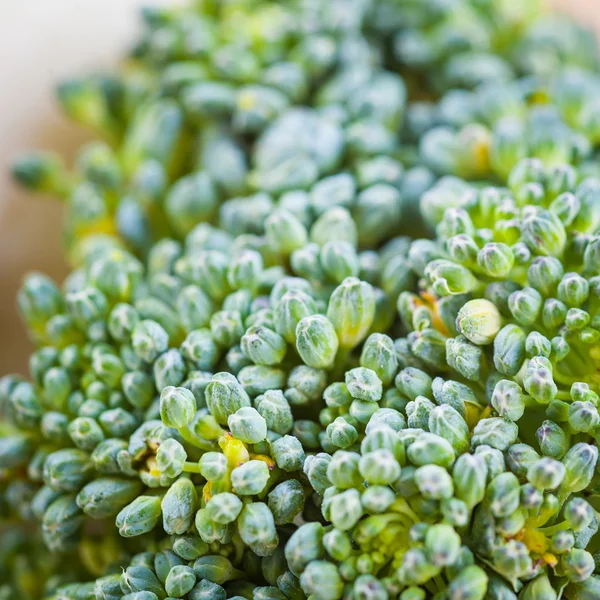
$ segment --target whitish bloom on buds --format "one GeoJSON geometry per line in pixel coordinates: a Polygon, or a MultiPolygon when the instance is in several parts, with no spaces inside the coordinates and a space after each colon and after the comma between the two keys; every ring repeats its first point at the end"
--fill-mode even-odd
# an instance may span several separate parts
{"type": "Polygon", "coordinates": [[[334,326],[328,318],[322,315],[312,315],[303,318],[298,324],[296,328],[296,348],[305,364],[311,367],[317,368],[328,369],[333,365],[338,349],[339,342],[334,326]]]}
{"type": "Polygon", "coordinates": [[[160,405],[161,419],[166,426],[178,429],[189,425],[194,417],[196,410],[196,400],[191,391],[185,388],[181,387],[168,386],[162,390],[161,394],[160,405]]]}
{"type": "Polygon", "coordinates": [[[488,469],[485,461],[482,457],[477,455],[463,454],[457,459],[452,472],[452,476],[454,487],[456,497],[465,502],[468,507],[472,509],[484,499],[487,482],[488,469]]]}
{"type": "Polygon", "coordinates": [[[157,525],[161,515],[161,500],[160,496],[138,496],[133,502],[121,510],[116,518],[116,524],[122,537],[131,537],[141,535],[150,531],[157,525]]]}
{"type": "Polygon", "coordinates": [[[457,559],[460,551],[461,543],[461,539],[452,526],[444,524],[437,524],[428,528],[425,538],[425,547],[432,563],[437,566],[441,567],[453,564],[457,559]]]}
{"type": "Polygon", "coordinates": [[[451,581],[448,590],[448,594],[449,600],[483,600],[487,591],[488,581],[488,577],[483,569],[475,565],[470,565],[461,570],[459,574],[451,581]]]}
{"type": "Polygon", "coordinates": [[[486,491],[486,501],[493,515],[500,518],[509,516],[518,508],[520,500],[520,485],[516,476],[513,473],[508,472],[497,475],[490,483],[486,491]]]}
{"type": "Polygon", "coordinates": [[[184,565],[176,565],[168,573],[165,583],[165,591],[170,597],[181,598],[191,591],[196,582],[196,577],[192,568],[184,565]]]}
{"type": "Polygon", "coordinates": [[[444,259],[438,259],[429,263],[425,270],[425,275],[430,282],[434,290],[439,296],[443,296],[468,293],[477,287],[477,280],[473,274],[469,269],[451,261],[444,259]]]}
{"type": "Polygon", "coordinates": [[[416,469],[414,473],[414,481],[420,493],[427,499],[439,500],[451,498],[453,494],[453,481],[446,469],[434,464],[427,464],[416,469]]]}
{"type": "Polygon", "coordinates": [[[455,457],[455,453],[450,442],[436,434],[425,432],[422,432],[408,448],[407,455],[410,461],[417,466],[432,465],[439,465],[443,467],[449,467],[454,463],[455,457]]]}
{"type": "Polygon", "coordinates": [[[461,308],[457,316],[456,325],[459,332],[472,342],[478,345],[486,345],[492,343],[500,330],[501,324],[501,319],[500,314],[496,306],[489,301],[484,299],[476,299],[468,302],[461,308]]]}
{"type": "Polygon", "coordinates": [[[565,468],[565,476],[559,491],[566,495],[584,490],[589,484],[593,476],[598,459],[598,448],[594,445],[581,442],[571,447],[563,459],[562,462],[565,468]]]}
{"type": "Polygon", "coordinates": [[[578,532],[582,531],[591,525],[596,518],[594,509],[592,507],[587,501],[580,497],[574,497],[565,505],[564,512],[564,517],[569,526],[573,531],[578,532]]]}
{"type": "Polygon", "coordinates": [[[338,568],[332,563],[321,560],[310,562],[299,579],[303,588],[309,594],[316,595],[324,600],[338,600],[342,597],[343,591],[343,582],[338,572],[338,568]]]}
{"type": "Polygon", "coordinates": [[[574,548],[569,552],[562,555],[561,560],[561,565],[565,575],[571,582],[582,582],[589,578],[595,570],[595,564],[593,556],[588,552],[582,549],[574,548]]]}
{"type": "Polygon", "coordinates": [[[343,449],[348,448],[354,444],[358,438],[358,433],[355,427],[344,418],[340,416],[327,426],[327,434],[331,440],[332,443],[336,446],[343,449]]]}
{"type": "Polygon", "coordinates": [[[289,343],[293,344],[296,340],[296,328],[298,324],[303,318],[316,313],[317,309],[315,302],[311,296],[299,289],[291,289],[284,294],[275,305],[273,313],[273,318],[276,331],[289,343]]]}
{"type": "Polygon", "coordinates": [[[242,407],[236,411],[236,413],[228,417],[228,425],[231,432],[235,438],[247,443],[255,444],[265,439],[267,434],[267,423],[255,408],[249,407],[242,407]]]}
{"type": "Polygon", "coordinates": [[[285,547],[285,556],[290,569],[295,575],[299,576],[310,562],[325,557],[325,550],[323,544],[324,529],[320,522],[310,522],[302,525],[293,533],[285,547]]]}
{"type": "Polygon", "coordinates": [[[463,417],[451,406],[447,404],[437,406],[429,413],[428,424],[429,431],[449,441],[458,456],[469,449],[470,441],[470,434],[468,426],[463,417]]]}
{"type": "Polygon", "coordinates": [[[358,464],[359,471],[365,481],[373,485],[388,485],[394,482],[400,475],[401,469],[399,464],[390,450],[384,449],[378,449],[362,455],[358,464]]]}
{"type": "Polygon", "coordinates": [[[355,489],[348,489],[333,496],[329,505],[330,519],[334,526],[341,531],[347,531],[353,528],[360,519],[363,513],[363,509],[360,500],[360,493],[355,489]]]}
{"type": "Polygon", "coordinates": [[[205,390],[205,397],[208,408],[219,424],[226,424],[229,416],[235,414],[237,410],[243,407],[251,407],[250,399],[247,393],[236,377],[226,372],[222,372],[214,375],[205,390]]]}
{"type": "Polygon", "coordinates": [[[502,379],[496,384],[492,393],[491,402],[493,408],[497,411],[499,415],[515,422],[519,420],[523,415],[525,411],[525,398],[522,388],[515,382],[510,380],[502,379]]]}
{"type": "Polygon", "coordinates": [[[206,506],[208,516],[211,520],[221,524],[226,524],[235,521],[243,508],[243,503],[236,495],[228,492],[213,495],[206,506]]]}
{"type": "Polygon", "coordinates": [[[395,377],[398,367],[398,359],[394,348],[393,341],[389,336],[378,333],[372,333],[366,340],[363,346],[360,358],[360,362],[361,366],[372,370],[377,374],[383,385],[389,385],[395,377]]]}
{"type": "Polygon", "coordinates": [[[500,279],[508,277],[513,267],[515,261],[515,257],[510,247],[503,243],[491,242],[484,245],[477,255],[477,262],[479,266],[486,275],[490,277],[500,279]]]}
{"type": "Polygon", "coordinates": [[[241,347],[245,355],[257,365],[266,365],[268,366],[280,364],[285,356],[287,349],[286,341],[283,337],[274,331],[266,327],[260,326],[253,326],[248,329],[241,339],[241,347]]]}
{"type": "Polygon", "coordinates": [[[267,239],[270,245],[283,255],[289,255],[295,250],[306,245],[308,237],[307,232],[303,224],[290,212],[283,209],[279,209],[271,214],[265,221],[265,227],[267,239]]]}
{"type": "Polygon", "coordinates": [[[260,502],[254,503],[246,504],[238,518],[238,529],[240,536],[245,544],[256,554],[261,557],[271,555],[279,543],[278,536],[273,516],[267,504],[260,502]]]}
{"type": "Polygon", "coordinates": [[[283,393],[279,390],[269,390],[254,399],[254,404],[258,412],[264,419],[268,429],[277,433],[282,434],[288,433],[292,429],[293,423],[293,417],[290,405],[283,393]]]}
{"type": "Polygon", "coordinates": [[[232,470],[231,475],[231,482],[236,494],[243,495],[254,495],[260,493],[266,486],[270,475],[268,466],[264,461],[258,460],[250,460],[232,470]]]}
{"type": "Polygon", "coordinates": [[[187,459],[187,454],[184,448],[177,440],[171,438],[163,441],[160,445],[156,453],[157,466],[160,472],[167,477],[172,478],[177,477],[183,470],[184,464],[187,459]]]}
{"type": "Polygon", "coordinates": [[[547,457],[543,457],[529,466],[527,473],[527,479],[537,488],[543,490],[551,490],[557,488],[562,482],[565,476],[565,468],[562,463],[554,459],[547,457]]]}
{"type": "Polygon", "coordinates": [[[521,235],[523,240],[535,254],[551,256],[559,256],[562,254],[567,238],[564,226],[555,214],[550,211],[543,211],[538,213],[533,213],[525,218],[522,222],[521,227],[521,235]]]}
{"type": "Polygon", "coordinates": [[[213,481],[221,479],[227,472],[228,465],[227,464],[227,459],[225,455],[219,452],[206,452],[201,457],[199,462],[200,472],[203,477],[208,481],[213,481]]]}
{"type": "Polygon", "coordinates": [[[543,357],[535,357],[531,359],[527,365],[523,381],[525,389],[535,400],[541,404],[549,404],[556,396],[558,389],[553,377],[551,361],[543,357]]]}
{"type": "Polygon", "coordinates": [[[279,484],[271,490],[268,496],[268,505],[273,515],[276,524],[281,525],[291,523],[304,507],[305,499],[305,494],[301,484],[295,479],[289,479],[279,484]]]}
{"type": "Polygon", "coordinates": [[[345,381],[348,391],[352,397],[361,400],[372,402],[376,402],[380,400],[383,392],[382,383],[376,373],[370,369],[363,367],[358,367],[345,372],[345,381]]]}
{"type": "Polygon", "coordinates": [[[366,337],[375,315],[375,294],[371,285],[354,277],[347,277],[331,294],[327,310],[327,317],[333,325],[341,347],[351,349],[361,342],[366,337]]]}
{"type": "Polygon", "coordinates": [[[166,533],[171,535],[176,534],[183,534],[191,527],[197,507],[198,497],[194,484],[188,478],[182,477],[171,485],[161,501],[161,508],[163,519],[163,527],[166,533]]]}
{"type": "Polygon", "coordinates": [[[274,440],[271,444],[271,453],[278,467],[287,472],[297,471],[302,469],[304,463],[305,455],[301,442],[295,436],[286,435],[274,440]]]}
{"type": "Polygon", "coordinates": [[[483,419],[478,422],[473,431],[471,446],[476,447],[482,445],[486,445],[499,450],[504,451],[513,443],[515,442],[518,436],[518,426],[511,421],[500,417],[491,417],[493,418],[483,419]]]}

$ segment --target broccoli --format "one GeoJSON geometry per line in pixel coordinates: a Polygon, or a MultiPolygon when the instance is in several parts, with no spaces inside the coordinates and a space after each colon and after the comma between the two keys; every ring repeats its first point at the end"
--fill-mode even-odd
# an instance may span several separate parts
{"type": "Polygon", "coordinates": [[[600,416],[600,169],[599,54],[587,30],[544,11],[536,0],[517,6],[505,0],[289,0],[190,0],[187,7],[143,10],[144,31],[120,72],[62,82],[56,97],[69,118],[93,130],[99,139],[82,148],[71,170],[53,153],[32,153],[14,164],[14,177],[30,190],[56,194],[65,204],[65,253],[73,271],[61,285],[36,272],[25,277],[17,305],[34,344],[27,377],[9,374],[0,381],[0,598],[67,600],[512,600],[589,600],[600,597],[598,515],[600,416]]]}

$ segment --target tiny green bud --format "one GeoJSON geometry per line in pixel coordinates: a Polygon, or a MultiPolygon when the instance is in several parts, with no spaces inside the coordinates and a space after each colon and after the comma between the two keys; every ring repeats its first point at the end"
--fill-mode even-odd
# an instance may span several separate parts
{"type": "Polygon", "coordinates": [[[303,224],[297,217],[287,210],[283,209],[279,209],[271,213],[265,222],[265,229],[268,242],[272,247],[285,256],[290,255],[294,250],[304,247],[308,240],[307,232],[303,224]]]}
{"type": "Polygon", "coordinates": [[[363,367],[358,367],[345,372],[345,381],[347,389],[351,396],[356,399],[372,402],[376,402],[380,400],[383,392],[382,383],[376,373],[370,369],[363,367]]]}
{"type": "Polygon", "coordinates": [[[213,495],[206,506],[208,518],[217,523],[222,524],[227,524],[236,520],[240,513],[243,507],[242,501],[234,494],[226,492],[213,495]]]}
{"type": "Polygon", "coordinates": [[[235,492],[240,495],[255,495],[260,493],[266,486],[270,475],[268,467],[266,463],[260,460],[251,460],[235,468],[231,472],[231,482],[235,492]]]}
{"type": "Polygon", "coordinates": [[[327,426],[327,434],[335,446],[343,449],[348,448],[354,444],[358,438],[358,433],[355,427],[343,417],[337,417],[332,423],[327,426]]]}
{"type": "Polygon", "coordinates": [[[139,481],[124,479],[113,477],[102,477],[94,480],[83,487],[76,498],[77,504],[86,514],[96,519],[100,519],[114,516],[126,505],[131,502],[139,495],[142,490],[142,485],[139,481]]]}
{"type": "Polygon", "coordinates": [[[561,556],[561,565],[565,576],[572,582],[580,582],[584,581],[590,577],[594,571],[595,567],[595,563],[591,554],[583,549],[573,548],[570,552],[566,553],[561,556]]]}
{"type": "Polygon", "coordinates": [[[183,565],[176,565],[170,570],[165,582],[165,588],[166,592],[170,597],[177,598],[181,598],[191,591],[196,582],[196,576],[193,569],[191,567],[183,565]]]}
{"type": "Polygon", "coordinates": [[[161,503],[161,507],[163,519],[163,527],[166,533],[170,534],[183,534],[190,528],[193,522],[198,500],[198,496],[194,485],[189,479],[182,477],[170,486],[161,503]]]}
{"type": "Polygon", "coordinates": [[[479,455],[461,454],[454,465],[452,476],[456,497],[464,501],[471,510],[484,499],[487,481],[488,469],[485,460],[479,455]]]}
{"type": "Polygon", "coordinates": [[[144,534],[152,530],[157,524],[161,515],[161,498],[158,496],[145,496],[143,495],[138,497],[120,511],[116,518],[116,525],[119,530],[120,535],[124,537],[131,537],[144,534]]]}
{"type": "Polygon", "coordinates": [[[466,267],[445,259],[437,259],[430,262],[425,269],[425,275],[430,282],[435,293],[442,296],[467,293],[473,290],[477,285],[477,280],[471,271],[466,267]]]}
{"type": "Polygon", "coordinates": [[[268,506],[271,511],[276,525],[283,525],[292,522],[297,515],[303,510],[305,501],[305,495],[301,484],[296,479],[291,479],[278,484],[268,495],[268,506]]]}
{"type": "Polygon", "coordinates": [[[267,504],[260,502],[245,505],[238,519],[238,530],[243,542],[256,554],[261,557],[270,555],[278,545],[278,536],[273,515],[267,505],[267,504]]]}
{"type": "Polygon", "coordinates": [[[267,435],[267,423],[257,410],[251,407],[242,407],[233,414],[228,417],[228,425],[232,434],[235,438],[247,443],[255,444],[265,439],[267,435]]]}
{"type": "Polygon", "coordinates": [[[372,485],[388,485],[394,482],[400,475],[401,469],[399,464],[390,450],[384,449],[377,449],[361,456],[358,466],[360,473],[366,482],[372,485]]]}
{"type": "Polygon", "coordinates": [[[93,467],[87,453],[77,449],[63,449],[51,453],[46,459],[44,465],[43,474],[44,482],[53,490],[59,492],[76,492],[93,476],[93,467]]]}
{"type": "Polygon", "coordinates": [[[289,435],[285,435],[271,442],[271,449],[272,455],[278,467],[287,472],[296,471],[302,469],[305,457],[304,450],[300,441],[294,437],[289,435]]]}
{"type": "Polygon", "coordinates": [[[393,380],[396,374],[398,367],[398,361],[392,339],[386,335],[378,333],[372,333],[366,340],[361,351],[360,362],[361,366],[375,372],[384,386],[388,386],[393,380]]]}
{"type": "Polygon", "coordinates": [[[477,255],[477,263],[484,273],[489,277],[500,279],[508,278],[514,264],[515,260],[514,254],[510,247],[503,243],[491,242],[484,245],[477,255]]]}
{"type": "Polygon", "coordinates": [[[347,277],[331,294],[327,310],[327,317],[333,325],[341,347],[350,349],[354,347],[366,337],[373,321],[375,313],[375,295],[371,285],[354,277],[347,277]]]}
{"type": "Polygon", "coordinates": [[[317,308],[315,303],[311,296],[301,290],[295,289],[291,289],[282,296],[276,304],[274,310],[274,319],[276,331],[289,343],[295,343],[296,339],[296,329],[298,324],[303,318],[311,315],[317,313],[317,308]]]}
{"type": "Polygon", "coordinates": [[[335,565],[329,562],[321,560],[310,562],[300,577],[300,581],[303,589],[309,594],[316,595],[324,600],[338,600],[342,598],[343,590],[343,582],[335,565]]]}
{"type": "Polygon", "coordinates": [[[584,499],[579,497],[574,497],[565,505],[564,512],[564,517],[569,526],[573,531],[578,532],[587,528],[595,519],[595,515],[594,510],[590,504],[584,499]]]}
{"type": "Polygon", "coordinates": [[[504,451],[518,438],[518,425],[499,416],[480,420],[476,425],[473,431],[471,446],[476,447],[482,445],[486,445],[499,450],[504,451]]]}
{"type": "Polygon", "coordinates": [[[495,385],[492,393],[491,402],[493,408],[497,411],[500,416],[515,422],[519,420],[523,415],[525,411],[525,399],[522,388],[516,383],[510,380],[502,379],[495,385]]]}
{"type": "Polygon", "coordinates": [[[414,479],[419,491],[425,499],[439,500],[451,498],[453,494],[453,481],[445,468],[434,464],[427,464],[416,469],[414,473],[414,479]]]}
{"type": "Polygon", "coordinates": [[[241,347],[245,355],[257,365],[265,365],[269,366],[276,365],[282,362],[287,350],[287,346],[284,338],[274,331],[266,327],[260,326],[253,326],[248,329],[241,339],[241,347]]]}
{"type": "Polygon", "coordinates": [[[499,518],[509,516],[518,508],[520,500],[520,489],[519,482],[516,476],[512,473],[507,472],[497,475],[490,483],[486,492],[486,501],[489,508],[493,515],[499,518]]]}
{"type": "Polygon", "coordinates": [[[293,425],[293,415],[288,401],[280,390],[269,390],[254,399],[254,404],[258,413],[262,416],[266,423],[268,429],[282,435],[289,432],[293,425]]]}
{"type": "Polygon", "coordinates": [[[524,326],[531,326],[535,324],[539,317],[542,306],[542,297],[540,293],[533,288],[524,288],[510,294],[508,301],[508,306],[511,313],[517,323],[524,326]]]}
{"type": "Polygon", "coordinates": [[[455,457],[455,453],[450,443],[445,439],[432,433],[424,432],[408,447],[407,454],[410,461],[416,466],[433,465],[439,465],[443,467],[449,467],[454,463],[455,457]]]}
{"type": "Polygon", "coordinates": [[[205,390],[205,397],[207,406],[219,424],[225,425],[229,416],[235,413],[242,407],[249,407],[251,404],[249,396],[238,380],[231,373],[222,372],[214,375],[205,390]]]}
{"type": "Polygon", "coordinates": [[[518,373],[526,357],[525,353],[526,349],[526,335],[522,328],[513,324],[508,324],[500,330],[494,341],[494,365],[498,371],[504,375],[513,376],[518,373]]]}
{"type": "Polygon", "coordinates": [[[305,364],[311,367],[326,369],[331,368],[335,359],[339,343],[334,326],[328,318],[322,315],[312,315],[303,318],[298,324],[296,328],[296,348],[305,364]]]}
{"type": "Polygon", "coordinates": [[[329,508],[330,512],[330,520],[336,528],[342,531],[347,531],[353,528],[360,519],[363,513],[363,509],[360,500],[360,493],[355,489],[349,489],[334,495],[331,499],[329,508]]]}
{"type": "Polygon", "coordinates": [[[162,421],[167,427],[171,427],[177,429],[183,428],[190,424],[196,412],[196,400],[191,391],[182,387],[167,386],[162,390],[160,400],[160,412],[162,421]]]}
{"type": "Polygon", "coordinates": [[[136,325],[133,331],[131,340],[133,348],[137,356],[147,362],[152,362],[162,353],[168,349],[169,336],[163,327],[156,322],[151,320],[143,320],[136,325]]]}
{"type": "Polygon", "coordinates": [[[547,256],[560,256],[563,252],[566,241],[566,234],[564,226],[557,216],[552,211],[540,211],[542,212],[532,213],[524,218],[521,225],[521,235],[523,240],[535,254],[547,256]]]}
{"type": "Polygon", "coordinates": [[[320,260],[321,266],[325,274],[333,283],[340,284],[347,278],[357,276],[359,272],[359,265],[357,253],[353,245],[345,241],[334,240],[325,243],[320,250],[320,260]]]}
{"type": "Polygon", "coordinates": [[[452,526],[443,524],[437,524],[428,528],[425,539],[425,548],[430,559],[433,564],[438,567],[443,567],[454,563],[458,557],[461,545],[461,539],[452,526]]]}
{"type": "Polygon", "coordinates": [[[561,484],[565,474],[565,468],[563,464],[552,458],[544,457],[529,466],[527,473],[527,478],[536,488],[544,490],[551,490],[556,488],[561,484]]]}

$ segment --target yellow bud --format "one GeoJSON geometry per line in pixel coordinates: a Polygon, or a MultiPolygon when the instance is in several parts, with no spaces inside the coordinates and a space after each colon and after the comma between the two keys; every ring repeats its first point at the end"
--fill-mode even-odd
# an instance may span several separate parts
{"type": "Polygon", "coordinates": [[[219,439],[219,445],[227,459],[229,467],[232,469],[246,462],[250,459],[249,453],[244,443],[236,439],[228,433],[219,439]]]}
{"type": "Polygon", "coordinates": [[[542,555],[546,552],[550,545],[550,542],[546,536],[541,532],[531,528],[525,528],[523,531],[522,541],[531,552],[542,555]]]}
{"type": "Polygon", "coordinates": [[[552,567],[556,566],[558,562],[558,560],[556,556],[550,553],[544,553],[542,557],[545,563],[552,567]]]}
{"type": "Polygon", "coordinates": [[[266,455],[258,454],[252,454],[249,459],[261,461],[266,463],[270,471],[271,471],[275,468],[276,464],[274,460],[270,457],[266,455]]]}
{"type": "Polygon", "coordinates": [[[208,503],[212,496],[211,491],[211,483],[209,480],[204,486],[202,492],[204,503],[204,505],[208,503]]]}

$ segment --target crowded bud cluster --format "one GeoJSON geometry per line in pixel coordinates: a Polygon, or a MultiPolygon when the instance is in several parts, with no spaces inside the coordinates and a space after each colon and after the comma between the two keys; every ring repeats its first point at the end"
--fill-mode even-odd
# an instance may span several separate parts
{"type": "Polygon", "coordinates": [[[34,153],[16,162],[13,175],[28,189],[58,196],[65,203],[65,252],[73,271],[61,285],[38,273],[26,276],[17,303],[35,347],[27,376],[8,375],[0,381],[0,600],[597,600],[600,596],[600,412],[600,62],[592,35],[567,19],[546,12],[537,0],[196,0],[184,8],[143,10],[143,35],[118,72],[64,82],[56,94],[67,116],[94,131],[100,140],[83,146],[70,170],[54,154],[34,153]]]}

